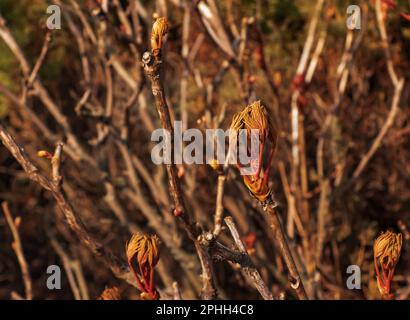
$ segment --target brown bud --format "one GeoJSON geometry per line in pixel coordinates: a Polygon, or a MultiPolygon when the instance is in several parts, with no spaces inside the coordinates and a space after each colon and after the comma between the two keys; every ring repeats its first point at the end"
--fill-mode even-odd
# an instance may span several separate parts
{"type": "Polygon", "coordinates": [[[239,130],[243,129],[247,130],[249,138],[253,130],[258,130],[260,146],[259,150],[258,167],[256,174],[249,176],[243,176],[244,182],[246,186],[254,197],[258,199],[259,201],[264,202],[268,199],[271,193],[271,189],[268,185],[268,177],[272,159],[275,151],[277,138],[277,132],[267,115],[266,109],[259,100],[248,106],[242,111],[234,115],[230,129],[237,134],[239,130]],[[263,151],[269,147],[269,160],[264,171],[262,170],[263,151]],[[263,171],[263,176],[259,175],[263,171]],[[270,142],[270,146],[268,146],[268,141],[270,142]]]}
{"type": "Polygon", "coordinates": [[[269,197],[271,194],[271,189],[266,182],[265,184],[263,179],[259,177],[250,177],[252,178],[248,178],[244,179],[244,181],[245,185],[254,197],[261,202],[265,202],[269,197]]]}
{"type": "Polygon", "coordinates": [[[14,224],[16,228],[20,228],[19,227],[21,223],[21,218],[22,217],[18,216],[14,219],[14,224]]]}
{"type": "Polygon", "coordinates": [[[183,212],[179,209],[174,209],[173,211],[173,215],[176,217],[178,217],[182,216],[183,212]]]}
{"type": "Polygon", "coordinates": [[[166,18],[164,17],[160,17],[162,18],[157,18],[153,25],[152,29],[150,42],[151,44],[151,48],[154,55],[157,55],[162,48],[164,42],[164,38],[168,31],[168,22],[166,18]]]}
{"type": "Polygon", "coordinates": [[[148,294],[147,296],[157,299],[160,298],[154,284],[154,266],[158,263],[160,255],[159,248],[159,240],[156,235],[150,236],[142,235],[138,234],[134,234],[126,246],[126,252],[128,263],[134,273],[139,288],[142,293],[148,294]]]}
{"type": "Polygon", "coordinates": [[[159,259],[159,250],[158,248],[159,240],[156,235],[150,236],[142,235],[138,234],[134,234],[131,238],[127,245],[126,250],[128,261],[130,261],[136,257],[139,264],[141,265],[148,264],[152,267],[156,265],[159,259]]]}
{"type": "Polygon", "coordinates": [[[281,85],[282,81],[282,76],[280,71],[275,71],[273,75],[273,81],[275,86],[278,87],[281,85]]]}
{"type": "Polygon", "coordinates": [[[391,283],[393,278],[395,267],[400,257],[402,245],[402,234],[400,233],[396,234],[390,231],[388,231],[381,234],[374,242],[373,250],[374,252],[374,263],[376,274],[378,288],[381,294],[384,299],[392,299],[393,295],[391,292],[391,283]]]}
{"type": "Polygon", "coordinates": [[[209,164],[213,170],[215,170],[218,174],[221,173],[222,173],[222,168],[221,164],[219,164],[217,159],[214,159],[210,160],[209,164]]]}
{"type": "Polygon", "coordinates": [[[375,240],[374,245],[374,256],[379,260],[380,264],[390,268],[395,266],[400,256],[402,245],[402,233],[396,234],[390,231],[388,231],[383,233],[375,240]]]}
{"type": "Polygon", "coordinates": [[[53,158],[53,154],[49,152],[44,150],[41,150],[37,152],[37,156],[42,158],[46,158],[51,160],[53,158]]]}
{"type": "Polygon", "coordinates": [[[121,299],[118,288],[117,287],[113,287],[111,288],[105,288],[105,289],[98,298],[98,300],[121,300],[121,299]]]}

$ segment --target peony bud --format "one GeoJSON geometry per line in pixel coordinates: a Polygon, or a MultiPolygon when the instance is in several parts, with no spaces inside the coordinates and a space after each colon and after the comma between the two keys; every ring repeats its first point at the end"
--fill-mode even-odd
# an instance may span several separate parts
{"type": "Polygon", "coordinates": [[[390,231],[388,231],[383,233],[375,240],[373,248],[374,252],[374,262],[377,280],[378,287],[381,294],[384,299],[392,299],[393,296],[390,291],[391,289],[391,282],[393,278],[395,267],[400,257],[401,250],[402,246],[402,233],[396,234],[390,231]]]}
{"type": "Polygon", "coordinates": [[[162,48],[164,42],[164,38],[168,31],[168,23],[166,18],[164,17],[160,17],[162,18],[157,18],[153,25],[152,29],[150,42],[151,44],[152,54],[156,55],[159,53],[162,48]]]}
{"type": "MultiPolygon", "coordinates": [[[[241,129],[245,129],[249,138],[254,130],[258,130],[260,147],[259,148],[259,156],[257,160],[257,172],[253,175],[244,175],[243,178],[246,186],[255,198],[262,202],[268,201],[271,194],[271,189],[268,185],[268,177],[271,164],[275,150],[277,137],[277,132],[266,114],[266,110],[260,101],[256,101],[234,116],[230,128],[237,135],[241,129]],[[263,168],[263,152],[267,149],[269,153],[269,159],[264,171],[263,168]],[[268,141],[271,144],[268,146],[268,141]]],[[[240,169],[241,165],[236,164],[240,169]]],[[[253,162],[248,165],[253,165],[253,162]]]]}
{"type": "Polygon", "coordinates": [[[156,235],[150,236],[134,234],[126,246],[126,253],[129,266],[133,271],[139,288],[142,293],[141,298],[145,299],[150,298],[150,300],[155,300],[159,298],[159,295],[154,285],[154,266],[158,263],[160,255],[159,248],[158,249],[159,241],[156,235]]]}

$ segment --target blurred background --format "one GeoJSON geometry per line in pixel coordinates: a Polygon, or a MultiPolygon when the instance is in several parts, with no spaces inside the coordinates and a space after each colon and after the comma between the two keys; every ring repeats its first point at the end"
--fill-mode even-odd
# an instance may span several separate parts
{"type": "MultiPolygon", "coordinates": [[[[125,244],[133,232],[156,234],[161,241],[161,259],[157,269],[156,283],[164,295],[172,293],[172,283],[176,280],[185,299],[197,299],[201,290],[200,265],[193,246],[173,216],[165,169],[151,162],[151,132],[161,126],[150,87],[140,63],[143,52],[149,49],[150,32],[155,17],[168,17],[169,29],[163,58],[166,96],[174,119],[183,119],[185,128],[229,128],[233,115],[255,100],[261,100],[280,135],[271,173],[270,181],[286,233],[309,296],[316,299],[379,299],[373,263],[373,241],[384,230],[402,231],[404,240],[402,254],[395,273],[394,292],[397,299],[408,299],[410,295],[410,254],[408,247],[410,216],[410,115],[409,101],[410,45],[410,1],[354,1],[361,9],[360,29],[349,30],[346,25],[348,1],[256,0],[191,1],[185,0],[129,0],[91,1],[0,0],[0,119],[40,170],[50,177],[50,161],[36,156],[39,150],[53,151],[58,141],[64,141],[63,176],[67,197],[91,233],[107,248],[125,260],[125,244]],[[361,269],[361,290],[347,290],[346,267],[357,264],[361,269]],[[47,30],[47,7],[53,3],[61,7],[61,29],[47,30]],[[379,25],[386,27],[387,41],[383,42],[379,25]],[[37,64],[39,68],[31,80],[30,75],[37,64]],[[11,49],[10,35],[18,46],[11,49]]],[[[66,224],[51,195],[29,179],[7,149],[0,146],[0,202],[7,201],[12,216],[19,217],[18,230],[30,274],[34,299],[96,299],[106,287],[117,287],[123,299],[138,299],[138,290],[113,275],[109,269],[82,244],[66,224]],[[48,290],[46,268],[53,263],[62,267],[62,290],[48,290]]],[[[232,216],[253,262],[275,297],[284,294],[287,299],[295,298],[287,280],[286,268],[272,238],[272,232],[236,170],[229,170],[223,201],[223,216],[232,216]]],[[[207,230],[213,230],[218,174],[210,165],[178,165],[178,170],[190,215],[207,230]]],[[[3,212],[0,216],[0,300],[25,295],[20,266],[12,247],[13,238],[3,212]]],[[[246,280],[236,264],[214,261],[215,277],[220,299],[260,299],[259,294],[246,280]]],[[[228,247],[235,247],[230,234],[225,228],[217,238],[228,247]]]]}

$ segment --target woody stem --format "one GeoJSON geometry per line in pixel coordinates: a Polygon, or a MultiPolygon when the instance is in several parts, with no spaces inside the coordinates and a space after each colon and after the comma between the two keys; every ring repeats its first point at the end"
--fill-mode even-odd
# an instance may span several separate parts
{"type": "Polygon", "coordinates": [[[269,206],[265,210],[268,216],[270,221],[270,225],[273,231],[274,238],[280,250],[282,256],[288,269],[291,280],[291,285],[300,300],[308,300],[308,297],[304,288],[304,286],[295,263],[282,226],[277,212],[275,209],[269,206]]]}
{"type": "MultiPolygon", "coordinates": [[[[170,191],[175,207],[175,214],[189,237],[194,243],[198,255],[201,263],[203,284],[201,295],[203,299],[215,299],[217,294],[214,281],[212,261],[207,247],[201,244],[199,240],[202,230],[193,223],[185,205],[183,193],[177,173],[177,168],[172,160],[170,164],[166,164],[166,168],[169,182],[170,191]]],[[[145,73],[150,80],[157,110],[163,127],[171,136],[170,147],[170,151],[174,150],[174,129],[171,120],[169,108],[166,100],[161,73],[162,70],[161,49],[155,55],[145,51],[142,60],[145,73]]]]}

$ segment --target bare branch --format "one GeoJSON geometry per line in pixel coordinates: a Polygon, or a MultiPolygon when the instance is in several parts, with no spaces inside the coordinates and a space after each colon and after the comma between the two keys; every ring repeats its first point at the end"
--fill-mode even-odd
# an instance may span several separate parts
{"type": "Polygon", "coordinates": [[[272,294],[262,279],[259,273],[251,261],[249,257],[245,246],[240,238],[238,231],[232,217],[226,217],[224,220],[227,225],[236,244],[240,252],[247,256],[250,262],[248,267],[243,267],[243,270],[247,276],[249,280],[255,287],[261,295],[265,300],[273,300],[273,296],[272,294]]]}
{"type": "Polygon", "coordinates": [[[20,217],[13,219],[8,206],[8,202],[2,202],[2,208],[13,237],[13,242],[12,247],[17,257],[20,267],[22,274],[23,281],[25,289],[25,294],[26,300],[32,300],[33,296],[32,289],[32,282],[30,274],[29,269],[24,253],[18,229],[20,221],[20,217]]]}
{"type": "Polygon", "coordinates": [[[7,131],[0,123],[0,139],[4,145],[23,168],[30,179],[39,184],[46,190],[50,192],[56,201],[58,206],[64,215],[70,228],[76,233],[79,238],[94,254],[96,256],[102,259],[106,265],[117,277],[125,280],[136,286],[134,277],[129,271],[127,264],[121,262],[121,260],[109,251],[91,235],[87,231],[80,216],[76,213],[64,194],[60,189],[55,186],[53,182],[48,179],[40,173],[37,168],[30,160],[21,147],[19,147],[11,135],[7,131]]]}

